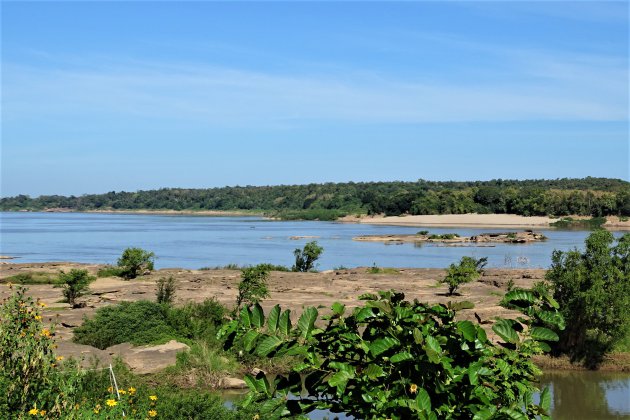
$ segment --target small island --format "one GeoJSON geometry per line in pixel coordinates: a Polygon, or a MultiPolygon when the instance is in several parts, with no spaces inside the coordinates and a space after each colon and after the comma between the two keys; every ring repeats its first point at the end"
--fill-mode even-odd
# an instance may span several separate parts
{"type": "Polygon", "coordinates": [[[519,232],[485,233],[469,237],[465,236],[460,236],[456,233],[438,234],[431,234],[427,231],[421,231],[416,234],[376,235],[367,235],[355,237],[352,240],[361,241],[370,241],[390,243],[416,242],[443,243],[509,243],[513,244],[537,242],[546,240],[547,236],[530,230],[519,232]]]}

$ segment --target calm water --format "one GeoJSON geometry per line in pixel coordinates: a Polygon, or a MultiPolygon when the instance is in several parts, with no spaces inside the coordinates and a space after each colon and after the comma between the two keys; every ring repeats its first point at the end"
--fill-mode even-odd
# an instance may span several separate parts
{"type": "MultiPolygon", "coordinates": [[[[392,245],[352,241],[352,237],[369,234],[416,233],[421,227],[376,226],[327,222],[281,222],[252,217],[220,217],[55,213],[0,213],[0,254],[18,257],[17,262],[69,261],[103,263],[114,263],[125,247],[138,246],[155,252],[158,257],[155,266],[196,268],[234,263],[241,265],[265,262],[290,266],[293,262],[292,251],[312,239],[290,240],[290,236],[314,236],[325,249],[318,268],[327,269],[342,265],[349,267],[372,265],[402,267],[444,267],[465,255],[489,258],[489,267],[549,267],[552,249],[567,250],[576,247],[581,248],[588,232],[543,230],[549,240],[543,243],[522,245],[498,244],[494,247],[445,247],[427,244],[418,247],[412,244],[392,245]]],[[[547,373],[542,380],[543,385],[550,385],[553,393],[553,419],[630,419],[630,375],[592,372],[547,373]]],[[[425,228],[435,233],[455,232],[465,236],[504,229],[425,228]]]]}
{"type": "MultiPolygon", "coordinates": [[[[156,268],[173,267],[198,268],[205,266],[220,266],[232,263],[242,265],[266,262],[290,266],[293,262],[293,250],[314,239],[291,240],[290,236],[313,236],[325,249],[318,269],[330,269],[342,265],[347,267],[368,266],[421,267],[445,267],[465,255],[489,258],[489,267],[548,267],[553,249],[567,250],[576,247],[581,247],[588,232],[541,230],[550,239],[546,242],[522,245],[498,244],[493,247],[445,247],[438,244],[424,244],[420,246],[412,244],[394,245],[353,241],[351,237],[369,234],[416,233],[421,227],[401,227],[305,221],[271,221],[254,217],[219,217],[62,213],[0,213],[0,254],[18,257],[14,262],[70,261],[100,263],[115,263],[125,247],[136,246],[153,251],[157,255],[156,268]]],[[[428,228],[433,233],[455,232],[464,237],[485,232],[501,232],[507,229],[428,228]]]]}

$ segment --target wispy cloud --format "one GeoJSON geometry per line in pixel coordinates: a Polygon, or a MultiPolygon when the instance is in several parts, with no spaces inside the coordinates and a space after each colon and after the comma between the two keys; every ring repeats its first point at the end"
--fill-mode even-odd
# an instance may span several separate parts
{"type": "Polygon", "coordinates": [[[101,62],[99,67],[71,64],[52,68],[11,63],[3,63],[3,118],[8,122],[20,119],[97,116],[141,117],[194,121],[201,124],[228,126],[255,124],[272,127],[315,121],[333,121],[367,123],[405,123],[534,120],[576,120],[599,121],[626,120],[628,113],[627,60],[584,55],[559,57],[546,53],[495,49],[509,64],[510,75],[500,75],[495,82],[441,78],[437,75],[425,80],[405,80],[392,74],[376,74],[352,68],[337,74],[306,74],[292,76],[269,72],[191,63],[170,64],[157,62],[125,60],[100,60],[86,59],[88,63],[101,62]]]}

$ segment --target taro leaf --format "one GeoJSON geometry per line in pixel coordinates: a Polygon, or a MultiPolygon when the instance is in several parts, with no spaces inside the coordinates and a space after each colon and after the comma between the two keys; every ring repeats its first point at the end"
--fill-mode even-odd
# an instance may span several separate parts
{"type": "Polygon", "coordinates": [[[373,356],[377,356],[382,353],[400,344],[398,340],[390,337],[380,338],[375,340],[369,345],[369,349],[373,356]]]}
{"type": "Polygon", "coordinates": [[[343,314],[345,310],[345,305],[342,304],[338,302],[334,302],[331,308],[334,314],[335,315],[339,316],[343,315],[343,314]]]}
{"type": "Polygon", "coordinates": [[[485,408],[479,411],[474,415],[473,420],[487,420],[491,418],[492,418],[496,411],[496,407],[492,407],[488,408],[485,408]]]}
{"type": "Polygon", "coordinates": [[[309,338],[314,327],[315,320],[317,319],[318,313],[317,309],[313,307],[307,307],[304,311],[300,317],[297,325],[300,331],[303,338],[309,338]]]}
{"type": "Polygon", "coordinates": [[[551,351],[551,347],[545,342],[541,342],[543,341],[539,342],[538,343],[538,344],[542,351],[547,352],[547,353],[551,351]]]}
{"type": "Polygon", "coordinates": [[[378,296],[375,294],[369,293],[364,294],[360,295],[358,299],[361,300],[375,301],[378,300],[378,296]]]}
{"type": "Polygon", "coordinates": [[[282,334],[286,336],[290,334],[291,329],[290,310],[286,309],[282,314],[279,321],[279,329],[282,334]]]}
{"type": "Polygon", "coordinates": [[[430,335],[426,337],[426,343],[429,348],[439,355],[442,353],[442,350],[439,343],[437,339],[430,335]]]}
{"type": "Polygon", "coordinates": [[[400,352],[394,355],[389,360],[393,363],[398,363],[404,361],[411,360],[414,358],[412,354],[408,352],[404,351],[405,352],[400,352]]]}
{"type": "Polygon", "coordinates": [[[277,336],[267,336],[261,341],[257,347],[256,353],[260,356],[267,356],[279,346],[284,342],[277,336]]]}
{"type": "Polygon", "coordinates": [[[253,307],[252,312],[252,323],[254,327],[261,328],[264,324],[265,319],[264,312],[260,304],[256,303],[253,307]]]}
{"type": "Polygon", "coordinates": [[[522,302],[531,303],[535,303],[535,297],[533,292],[528,290],[520,290],[516,289],[518,290],[513,290],[505,294],[503,301],[509,303],[522,302]]]}
{"type": "Polygon", "coordinates": [[[505,341],[508,343],[516,343],[519,341],[519,337],[517,333],[513,328],[513,322],[509,320],[501,319],[495,323],[492,328],[494,332],[498,335],[505,341]]]}
{"type": "Polygon", "coordinates": [[[547,311],[541,310],[536,313],[536,315],[539,319],[552,326],[556,327],[561,330],[564,330],[565,326],[565,322],[563,317],[560,313],[551,311],[547,311]]]}
{"type": "Polygon", "coordinates": [[[416,398],[416,402],[418,406],[418,407],[421,411],[430,412],[431,410],[431,401],[430,397],[428,393],[425,389],[421,388],[418,389],[418,394],[416,398]]]}
{"type": "Polygon", "coordinates": [[[424,337],[421,332],[418,328],[414,328],[413,330],[413,334],[414,340],[416,344],[422,344],[424,341],[424,337]]]}
{"type": "Polygon", "coordinates": [[[472,322],[468,321],[461,321],[457,322],[457,328],[462,334],[467,341],[474,341],[476,337],[476,330],[472,322]]]}
{"type": "Polygon", "coordinates": [[[251,314],[251,310],[247,307],[243,307],[241,310],[240,315],[240,319],[242,323],[243,327],[247,328],[247,329],[251,327],[251,318],[252,318],[251,314]]]}
{"type": "Polygon", "coordinates": [[[545,387],[541,393],[540,396],[540,407],[547,413],[549,412],[551,405],[551,395],[549,389],[549,387],[545,387]]]}
{"type": "Polygon", "coordinates": [[[371,379],[375,379],[379,377],[384,375],[384,370],[379,366],[375,364],[369,364],[368,367],[362,372],[371,379]]]}
{"type": "Polygon", "coordinates": [[[356,313],[355,318],[358,322],[362,322],[369,318],[371,318],[375,316],[373,311],[372,308],[365,307],[363,308],[362,308],[356,313]]]}
{"type": "Polygon", "coordinates": [[[279,323],[279,319],[281,311],[279,305],[275,305],[271,310],[268,315],[267,322],[269,333],[273,334],[277,331],[279,323]]]}
{"type": "Polygon", "coordinates": [[[243,344],[246,351],[249,352],[252,350],[254,342],[258,338],[260,334],[255,330],[249,330],[243,337],[243,344]]]}
{"type": "Polygon", "coordinates": [[[553,331],[547,328],[541,327],[533,327],[531,330],[531,337],[537,340],[554,341],[558,341],[559,339],[558,335],[553,331]]]}

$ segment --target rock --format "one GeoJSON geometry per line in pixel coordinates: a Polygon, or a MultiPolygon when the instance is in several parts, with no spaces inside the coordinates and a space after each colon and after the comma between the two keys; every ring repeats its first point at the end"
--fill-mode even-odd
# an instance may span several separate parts
{"type": "Polygon", "coordinates": [[[175,365],[177,352],[190,350],[186,344],[180,343],[175,340],[172,340],[167,343],[160,345],[134,347],[128,343],[118,344],[105,350],[111,355],[117,354],[130,368],[134,372],[140,374],[155,373],[169,366],[175,365]]]}
{"type": "Polygon", "coordinates": [[[219,387],[223,389],[243,389],[247,388],[247,385],[245,381],[237,378],[227,377],[223,378],[222,378],[219,384],[219,387]]]}
{"type": "Polygon", "coordinates": [[[251,375],[255,377],[256,376],[261,372],[266,375],[266,372],[261,369],[254,367],[250,372],[251,375]]]}

